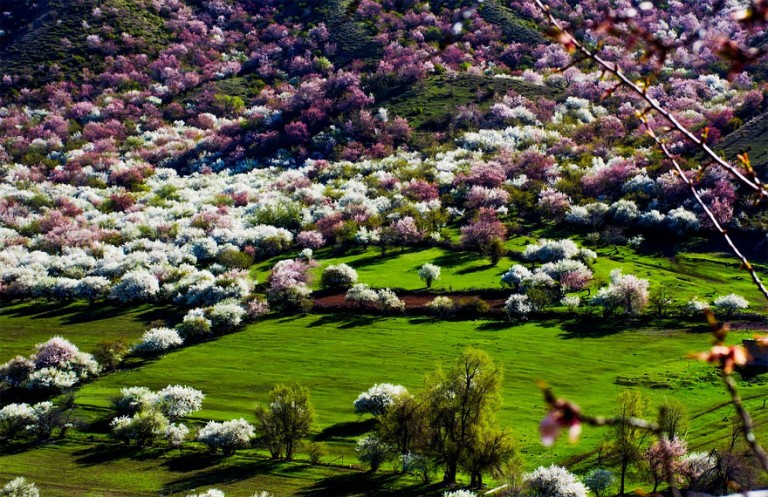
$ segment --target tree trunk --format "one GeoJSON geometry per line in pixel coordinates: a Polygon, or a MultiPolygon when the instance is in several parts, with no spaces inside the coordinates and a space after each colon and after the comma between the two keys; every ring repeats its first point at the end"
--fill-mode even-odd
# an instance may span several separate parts
{"type": "Polygon", "coordinates": [[[621,468],[621,473],[620,484],[619,495],[624,495],[625,487],[625,480],[626,472],[628,465],[628,461],[626,457],[622,457],[621,468]]]}
{"type": "Polygon", "coordinates": [[[443,481],[446,484],[451,485],[456,483],[457,467],[456,463],[447,463],[443,481]]]}

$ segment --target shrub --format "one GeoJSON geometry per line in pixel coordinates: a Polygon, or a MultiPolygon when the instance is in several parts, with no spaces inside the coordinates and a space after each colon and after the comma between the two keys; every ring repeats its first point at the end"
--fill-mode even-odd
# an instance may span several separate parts
{"type": "Polygon", "coordinates": [[[132,442],[141,447],[151,444],[156,438],[164,436],[168,426],[168,419],[162,413],[155,409],[149,408],[138,412],[131,417],[127,416],[119,416],[113,419],[110,425],[115,436],[120,439],[128,443],[132,442]]]}
{"type": "Polygon", "coordinates": [[[584,482],[590,490],[594,493],[596,497],[603,497],[603,496],[608,488],[613,482],[614,478],[611,472],[601,467],[590,472],[585,478],[584,482]]]}
{"type": "Polygon", "coordinates": [[[9,482],[0,489],[0,497],[40,497],[39,491],[35,484],[31,482],[27,482],[24,477],[17,477],[9,482]]]}
{"type": "Polygon", "coordinates": [[[448,317],[454,313],[456,305],[452,298],[445,296],[437,296],[430,302],[426,306],[430,313],[440,317],[448,317]]]}
{"type": "Polygon", "coordinates": [[[547,467],[540,467],[530,473],[526,473],[523,477],[523,481],[534,497],[587,497],[587,490],[585,486],[577,480],[575,476],[562,467],[554,465],[547,467]]]}
{"type": "Polygon", "coordinates": [[[163,437],[171,448],[181,448],[188,437],[189,433],[189,428],[183,424],[174,424],[172,423],[167,426],[163,437]]]}
{"type": "Polygon", "coordinates": [[[254,298],[247,303],[246,308],[246,314],[249,319],[252,320],[256,319],[269,313],[270,309],[268,302],[258,298],[254,298]]]}
{"type": "Polygon", "coordinates": [[[343,263],[341,264],[329,266],[323,270],[320,282],[321,287],[325,289],[344,289],[349,288],[357,282],[358,276],[356,271],[351,267],[343,263]]]}
{"type": "Polygon", "coordinates": [[[458,300],[456,311],[457,313],[462,315],[474,318],[487,314],[490,310],[490,305],[484,300],[478,297],[465,297],[458,300]]]}
{"type": "Polygon", "coordinates": [[[477,497],[477,494],[469,490],[465,489],[460,489],[456,490],[444,491],[442,497],[477,497]]]}
{"type": "Polygon", "coordinates": [[[572,312],[576,310],[581,302],[580,297],[576,296],[566,296],[561,299],[561,304],[567,307],[572,312]]]}
{"type": "Polygon", "coordinates": [[[158,395],[148,388],[135,386],[120,389],[120,395],[112,400],[113,408],[120,414],[128,414],[132,415],[141,410],[148,409],[157,402],[158,395]]]}
{"type": "Polygon", "coordinates": [[[397,385],[386,383],[381,384],[376,384],[370,388],[365,392],[361,393],[353,403],[355,413],[359,414],[363,414],[367,413],[376,416],[382,415],[393,402],[396,397],[408,391],[401,385],[397,385]]]}
{"type": "Polygon", "coordinates": [[[316,442],[311,442],[306,445],[306,450],[309,456],[310,462],[311,464],[316,465],[320,464],[322,462],[322,458],[328,454],[327,448],[324,444],[316,442]]]}
{"type": "Polygon", "coordinates": [[[204,492],[197,494],[187,494],[186,497],[225,497],[225,494],[220,489],[210,488],[204,492]]]}
{"type": "Polygon", "coordinates": [[[98,343],[96,348],[93,353],[94,360],[100,365],[102,370],[107,371],[115,371],[123,361],[125,357],[130,351],[129,345],[122,339],[103,341],[98,343]]]}
{"type": "Polygon", "coordinates": [[[610,314],[619,311],[626,316],[639,314],[644,309],[648,302],[649,296],[648,288],[649,284],[648,280],[641,279],[633,275],[623,275],[620,269],[613,269],[610,274],[610,284],[606,287],[601,288],[598,293],[592,300],[592,302],[603,307],[606,314],[610,314]]]}
{"type": "Polygon", "coordinates": [[[118,282],[112,289],[109,297],[122,303],[137,302],[147,302],[157,295],[160,289],[158,280],[153,274],[146,270],[141,269],[127,272],[123,275],[118,282]]]}
{"type": "Polygon", "coordinates": [[[701,314],[705,310],[710,308],[709,303],[698,298],[699,297],[694,297],[685,304],[684,310],[686,314],[693,316],[697,316],[701,314]]]}
{"type": "Polygon", "coordinates": [[[713,305],[718,313],[722,315],[724,319],[731,319],[738,311],[749,308],[749,302],[743,297],[733,293],[718,297],[714,300],[713,305]]]}
{"type": "Polygon", "coordinates": [[[527,246],[523,253],[523,257],[527,260],[547,262],[556,261],[563,259],[570,259],[578,255],[579,249],[574,242],[568,239],[556,240],[541,239],[538,244],[532,244],[527,246]]]}
{"type": "Polygon", "coordinates": [[[235,302],[231,301],[226,301],[215,304],[208,309],[207,315],[210,320],[213,331],[218,332],[230,331],[238,327],[242,324],[247,312],[242,306],[235,302]]]}
{"type": "Polygon", "coordinates": [[[376,434],[371,434],[365,436],[358,441],[355,449],[358,454],[358,460],[369,465],[371,472],[376,472],[382,464],[391,456],[392,450],[390,446],[382,441],[376,434]]]}
{"type": "Polygon", "coordinates": [[[36,421],[36,417],[34,408],[28,404],[24,403],[18,404],[9,404],[0,409],[0,437],[4,440],[11,441],[18,437],[21,433],[27,429],[27,426],[34,424],[36,421]]]}
{"type": "Polygon", "coordinates": [[[527,318],[528,314],[534,311],[534,307],[527,295],[521,294],[512,294],[505,303],[505,310],[510,317],[515,317],[523,319],[527,318]]]}
{"type": "Polygon", "coordinates": [[[347,292],[344,299],[357,303],[361,307],[373,307],[378,301],[378,293],[367,284],[358,283],[353,285],[347,292]]]}
{"type": "Polygon", "coordinates": [[[200,410],[205,396],[202,392],[191,387],[178,385],[168,385],[157,393],[157,397],[155,402],[160,411],[172,421],[200,410]]]}
{"type": "Polygon", "coordinates": [[[429,289],[434,281],[439,280],[441,273],[441,269],[439,266],[429,263],[425,263],[419,270],[418,275],[425,283],[429,289]]]}
{"type": "Polygon", "coordinates": [[[256,411],[256,416],[259,426],[259,430],[263,435],[273,460],[283,456],[285,460],[292,460],[296,449],[309,431],[314,420],[314,411],[310,401],[308,389],[298,384],[290,386],[278,384],[269,392],[269,406],[259,406],[256,411]]]}
{"type": "Polygon", "coordinates": [[[397,297],[394,291],[387,288],[378,290],[378,305],[380,309],[386,312],[394,312],[401,313],[405,311],[405,303],[397,297]]]}
{"type": "Polygon", "coordinates": [[[517,290],[519,290],[525,280],[532,278],[533,274],[530,270],[523,266],[518,264],[519,265],[514,265],[506,272],[502,276],[501,280],[502,284],[512,287],[517,290]]]}
{"type": "Polygon", "coordinates": [[[140,343],[134,346],[134,351],[137,353],[147,355],[159,354],[160,353],[182,345],[184,341],[177,330],[164,327],[153,328],[145,332],[140,343]]]}
{"type": "Polygon", "coordinates": [[[211,451],[221,450],[224,455],[233,455],[237,449],[248,448],[254,436],[254,426],[241,418],[239,419],[223,422],[210,421],[198,433],[197,440],[208,446],[211,451]]]}
{"type": "Polygon", "coordinates": [[[185,339],[198,339],[209,336],[211,334],[212,326],[212,322],[207,318],[203,309],[199,308],[195,308],[187,312],[182,321],[178,326],[178,330],[185,339]]]}

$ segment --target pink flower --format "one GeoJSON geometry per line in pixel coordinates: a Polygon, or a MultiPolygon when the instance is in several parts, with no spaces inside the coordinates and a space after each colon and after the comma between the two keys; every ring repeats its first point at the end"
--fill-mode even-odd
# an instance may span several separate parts
{"type": "Polygon", "coordinates": [[[548,447],[553,445],[560,432],[564,428],[568,428],[569,443],[575,443],[578,439],[581,433],[581,412],[578,406],[561,399],[557,399],[550,403],[551,408],[540,424],[540,436],[542,444],[548,447]]]}
{"type": "Polygon", "coordinates": [[[723,368],[724,373],[729,374],[733,371],[734,366],[741,366],[746,364],[748,359],[748,354],[744,347],[737,345],[732,346],[718,345],[714,345],[709,351],[692,354],[691,357],[700,360],[716,364],[723,368]]]}

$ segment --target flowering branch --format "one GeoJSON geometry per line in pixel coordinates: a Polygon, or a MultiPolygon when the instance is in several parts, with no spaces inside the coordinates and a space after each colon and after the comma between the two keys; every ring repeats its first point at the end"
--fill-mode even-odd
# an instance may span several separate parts
{"type": "Polygon", "coordinates": [[[566,400],[557,398],[549,387],[545,385],[540,385],[543,391],[545,399],[550,408],[549,412],[541,422],[540,429],[542,443],[546,446],[551,446],[562,428],[567,428],[569,432],[569,441],[576,442],[581,431],[581,425],[586,424],[592,426],[611,426],[626,425],[646,431],[658,437],[661,442],[661,446],[669,487],[674,497],[682,497],[674,480],[674,457],[662,429],[658,424],[637,417],[614,417],[592,416],[583,414],[579,407],[566,400]]]}

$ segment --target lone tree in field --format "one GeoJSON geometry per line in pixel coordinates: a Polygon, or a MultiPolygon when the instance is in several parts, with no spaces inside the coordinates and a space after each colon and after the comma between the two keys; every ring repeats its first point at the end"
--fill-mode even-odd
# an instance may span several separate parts
{"type": "Polygon", "coordinates": [[[419,270],[418,274],[420,278],[426,283],[427,288],[431,288],[433,282],[440,279],[441,272],[441,268],[439,266],[429,263],[425,263],[419,270]]]}
{"type": "Polygon", "coordinates": [[[269,405],[257,407],[256,414],[259,430],[262,434],[273,459],[283,459],[289,461],[293,459],[295,452],[302,440],[308,433],[314,421],[314,411],[310,401],[309,390],[298,384],[288,386],[279,383],[269,393],[269,405]]]}

